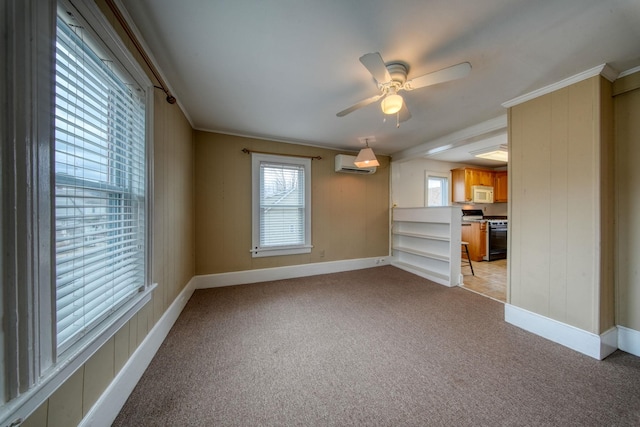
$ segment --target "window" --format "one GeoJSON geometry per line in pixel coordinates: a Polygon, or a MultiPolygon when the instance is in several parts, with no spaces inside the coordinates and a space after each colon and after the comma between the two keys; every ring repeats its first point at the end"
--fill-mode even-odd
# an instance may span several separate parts
{"type": "Polygon", "coordinates": [[[252,247],[252,257],[258,257],[307,253],[311,252],[310,211],[310,177],[311,159],[252,153],[252,204],[253,208],[252,247]]]}
{"type": "Polygon", "coordinates": [[[447,175],[438,173],[426,172],[425,199],[425,206],[430,207],[448,206],[449,192],[449,179],[447,175]]]}
{"type": "Polygon", "coordinates": [[[8,107],[0,112],[2,184],[0,218],[4,232],[0,238],[4,256],[1,265],[3,293],[1,298],[4,323],[0,339],[2,347],[0,385],[0,425],[17,425],[40,405],[151,299],[149,266],[150,250],[149,174],[150,170],[148,147],[153,85],[93,0],[58,0],[57,23],[54,7],[44,7],[36,0],[8,0],[0,4],[0,31],[6,38],[0,43],[2,98],[8,107]]]}
{"type": "Polygon", "coordinates": [[[136,293],[145,282],[145,193],[146,189],[145,152],[145,106],[144,91],[112,63],[94,51],[85,41],[89,37],[83,27],[74,22],[67,23],[59,16],[57,22],[55,120],[55,236],[57,343],[59,351],[67,348],[136,293]]]}

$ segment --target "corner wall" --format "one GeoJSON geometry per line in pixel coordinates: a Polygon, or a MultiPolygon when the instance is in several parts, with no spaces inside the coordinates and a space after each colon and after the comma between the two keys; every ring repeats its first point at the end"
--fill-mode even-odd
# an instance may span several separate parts
{"type": "Polygon", "coordinates": [[[384,256],[389,255],[389,157],[377,156],[381,164],[373,175],[354,175],[334,172],[334,157],[341,152],[321,148],[234,136],[201,131],[195,131],[195,169],[196,274],[200,275],[221,273],[322,262],[384,256]],[[308,254],[255,258],[251,256],[251,156],[242,152],[243,148],[286,155],[298,155],[321,156],[321,160],[312,160],[312,251],[308,254]]]}
{"type": "Polygon", "coordinates": [[[610,83],[598,75],[515,106],[509,109],[510,155],[510,302],[514,306],[599,336],[614,325],[613,306],[613,274],[609,264],[611,255],[602,251],[610,251],[613,233],[610,220],[613,207],[604,194],[611,185],[609,163],[612,147],[610,135],[611,100],[603,99],[610,90],[610,83]]]}
{"type": "Polygon", "coordinates": [[[616,312],[617,324],[635,332],[636,339],[635,346],[640,353],[640,215],[640,166],[640,101],[640,71],[615,81],[614,88],[615,136],[616,153],[615,157],[616,183],[616,211],[617,233],[615,270],[616,274],[616,312]]]}

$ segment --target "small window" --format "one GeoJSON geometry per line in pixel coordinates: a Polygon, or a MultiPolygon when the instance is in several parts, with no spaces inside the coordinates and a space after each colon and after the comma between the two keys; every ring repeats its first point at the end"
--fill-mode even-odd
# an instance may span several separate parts
{"type": "Polygon", "coordinates": [[[449,178],[443,174],[436,174],[427,172],[426,177],[425,205],[428,207],[448,206],[449,184],[449,178]]]}
{"type": "Polygon", "coordinates": [[[251,250],[253,257],[259,257],[307,253],[311,251],[310,179],[311,159],[261,154],[253,153],[252,158],[252,174],[253,178],[252,193],[253,218],[252,237],[253,244],[251,250]]]}

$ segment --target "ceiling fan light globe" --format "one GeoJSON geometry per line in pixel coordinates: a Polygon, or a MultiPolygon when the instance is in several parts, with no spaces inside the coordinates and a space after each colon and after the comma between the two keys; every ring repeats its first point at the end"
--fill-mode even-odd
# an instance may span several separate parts
{"type": "Polygon", "coordinates": [[[403,102],[403,98],[399,95],[394,93],[389,95],[384,98],[381,104],[381,108],[384,114],[394,114],[398,112],[402,108],[403,102]]]}

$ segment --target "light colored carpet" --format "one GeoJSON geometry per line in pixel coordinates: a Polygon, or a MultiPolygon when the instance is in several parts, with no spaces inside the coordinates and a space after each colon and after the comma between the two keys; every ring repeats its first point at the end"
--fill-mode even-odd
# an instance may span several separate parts
{"type": "Polygon", "coordinates": [[[239,286],[196,291],[114,423],[115,426],[333,426],[358,425],[403,426],[560,425],[640,425],[640,358],[618,351],[604,361],[595,360],[504,323],[502,304],[459,288],[446,288],[390,266],[372,269],[239,286]]]}

